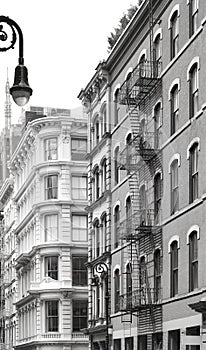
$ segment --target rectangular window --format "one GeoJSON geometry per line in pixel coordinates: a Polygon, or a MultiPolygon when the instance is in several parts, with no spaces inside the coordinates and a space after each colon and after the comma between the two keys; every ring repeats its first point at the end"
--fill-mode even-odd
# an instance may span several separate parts
{"type": "Polygon", "coordinates": [[[121,339],[114,339],[114,348],[113,346],[114,350],[121,350],[121,339]]]}
{"type": "Polygon", "coordinates": [[[88,140],[84,139],[73,138],[71,141],[71,156],[72,160],[84,160],[87,152],[87,141],[88,140]]]}
{"type": "Polygon", "coordinates": [[[130,338],[125,338],[125,350],[133,350],[133,337],[128,337],[130,338]]]}
{"type": "Polygon", "coordinates": [[[45,198],[46,200],[53,199],[57,199],[58,197],[58,176],[56,175],[48,175],[50,176],[45,177],[45,198]]]}
{"type": "Polygon", "coordinates": [[[56,160],[57,158],[57,138],[50,138],[45,140],[45,160],[56,160]]]}
{"type": "Polygon", "coordinates": [[[49,242],[52,241],[57,241],[58,239],[58,216],[57,214],[54,214],[50,215],[46,215],[45,218],[45,241],[49,242]]]}
{"type": "Polygon", "coordinates": [[[87,328],[87,300],[73,300],[73,332],[77,332],[81,331],[81,329],[87,328]]]}
{"type": "Polygon", "coordinates": [[[138,338],[138,348],[139,350],[143,350],[147,349],[147,335],[139,335],[138,338]]]}
{"type": "Polygon", "coordinates": [[[46,332],[58,332],[59,330],[59,321],[58,308],[59,302],[56,300],[52,300],[50,301],[46,301],[45,305],[46,309],[46,332]]]}
{"type": "Polygon", "coordinates": [[[72,259],[72,282],[73,286],[86,286],[87,284],[87,268],[85,264],[86,264],[87,260],[87,256],[73,256],[72,259]]]}
{"type": "Polygon", "coordinates": [[[87,215],[83,215],[73,214],[72,217],[72,240],[75,241],[87,241],[87,215]]]}
{"type": "Polygon", "coordinates": [[[45,275],[52,278],[53,279],[58,280],[58,256],[50,256],[45,258],[45,275]]]}
{"type": "Polygon", "coordinates": [[[85,176],[72,176],[72,197],[73,199],[82,200],[86,200],[87,198],[87,177],[85,176]]]}
{"type": "Polygon", "coordinates": [[[179,350],[180,348],[180,329],[176,329],[178,330],[173,330],[168,332],[168,350],[179,350]]]}

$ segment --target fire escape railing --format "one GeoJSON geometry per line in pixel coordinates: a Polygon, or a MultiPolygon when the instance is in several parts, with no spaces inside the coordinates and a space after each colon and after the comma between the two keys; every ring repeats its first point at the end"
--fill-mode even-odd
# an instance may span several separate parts
{"type": "Polygon", "coordinates": [[[132,291],[119,296],[119,310],[122,311],[127,311],[129,310],[136,311],[153,306],[153,305],[157,305],[161,304],[162,294],[162,289],[160,288],[149,288],[145,287],[139,288],[132,291]]]}
{"type": "Polygon", "coordinates": [[[120,165],[122,169],[126,169],[130,171],[135,170],[139,170],[137,169],[141,167],[143,161],[147,162],[149,161],[156,156],[159,152],[159,148],[158,135],[157,136],[155,132],[150,132],[144,131],[146,132],[139,133],[123,150],[120,154],[119,161],[120,165]]]}
{"type": "Polygon", "coordinates": [[[160,79],[161,67],[161,60],[153,61],[146,61],[139,63],[134,69],[131,73],[128,79],[126,79],[120,88],[119,103],[125,105],[138,105],[151,91],[156,85],[160,79]]]}
{"type": "Polygon", "coordinates": [[[145,208],[134,212],[133,214],[120,223],[120,230],[121,238],[124,239],[130,239],[135,240],[139,239],[143,236],[150,233],[152,230],[159,226],[160,214],[160,209],[157,213],[154,209],[149,209],[145,208]]]}

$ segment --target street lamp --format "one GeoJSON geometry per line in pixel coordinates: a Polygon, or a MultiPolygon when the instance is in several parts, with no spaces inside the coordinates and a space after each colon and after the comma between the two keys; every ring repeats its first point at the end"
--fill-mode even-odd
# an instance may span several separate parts
{"type": "Polygon", "coordinates": [[[102,262],[99,262],[94,265],[94,269],[97,273],[102,275],[103,277],[104,275],[105,285],[105,306],[106,312],[105,310],[106,322],[106,337],[105,341],[106,345],[106,350],[109,350],[109,312],[108,307],[109,309],[109,292],[108,279],[108,275],[109,269],[106,263],[102,262]]]}
{"type": "Polygon", "coordinates": [[[0,16],[0,37],[0,41],[6,42],[8,38],[8,34],[3,30],[3,26],[1,23],[5,23],[11,28],[12,32],[12,38],[10,43],[5,47],[0,47],[0,51],[3,52],[8,50],[12,48],[13,49],[17,39],[16,32],[17,31],[19,38],[19,54],[18,65],[15,69],[14,84],[10,89],[10,93],[12,96],[15,103],[19,106],[24,106],[28,102],[30,97],[32,94],[32,90],[29,85],[28,80],[28,71],[25,65],[24,67],[23,46],[23,35],[21,29],[17,23],[8,17],[4,16],[0,16]]]}

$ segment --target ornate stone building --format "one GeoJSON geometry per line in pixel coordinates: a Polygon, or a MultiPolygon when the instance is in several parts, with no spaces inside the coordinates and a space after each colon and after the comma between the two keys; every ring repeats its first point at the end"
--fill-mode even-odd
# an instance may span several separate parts
{"type": "Polygon", "coordinates": [[[84,209],[87,204],[87,171],[85,157],[87,150],[87,122],[82,116],[74,117],[65,113],[47,116],[31,112],[26,114],[25,124],[21,139],[10,161],[10,177],[3,186],[0,194],[0,198],[4,212],[4,230],[3,234],[4,250],[4,272],[3,283],[5,300],[1,314],[5,321],[5,349],[11,349],[14,345],[16,349],[69,349],[88,349],[88,340],[81,330],[87,326],[87,272],[85,264],[87,260],[87,214],[84,209]]]}

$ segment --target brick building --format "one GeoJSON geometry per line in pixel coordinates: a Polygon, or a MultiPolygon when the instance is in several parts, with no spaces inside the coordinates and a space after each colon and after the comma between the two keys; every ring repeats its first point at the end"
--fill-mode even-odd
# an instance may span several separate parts
{"type": "Polygon", "coordinates": [[[146,0],[140,2],[138,10],[111,51],[107,59],[99,64],[94,75],[79,95],[87,111],[90,128],[88,132],[89,140],[89,254],[88,268],[90,281],[89,292],[89,323],[87,331],[90,336],[90,349],[104,349],[106,345],[103,339],[108,333],[109,339],[109,346],[115,350],[148,349],[199,349],[205,347],[205,318],[206,276],[204,272],[205,250],[205,183],[204,179],[205,167],[205,99],[204,90],[206,70],[205,63],[206,3],[198,0],[146,0]],[[105,276],[109,279],[110,302],[109,307],[109,323],[105,318],[105,276]],[[106,270],[98,272],[97,267],[103,262],[107,266],[106,270]],[[100,221],[106,213],[105,222],[100,221]]]}

